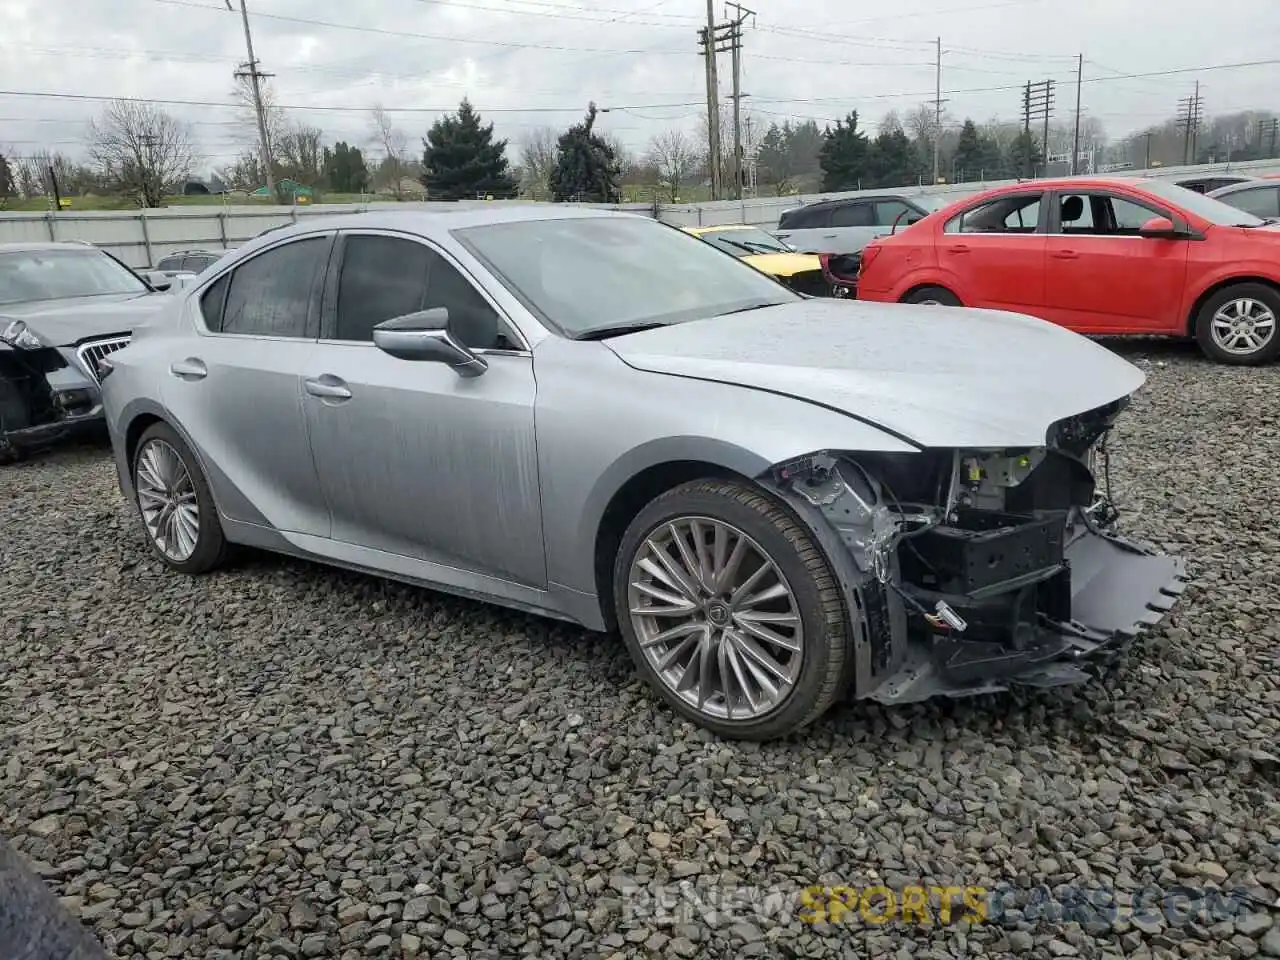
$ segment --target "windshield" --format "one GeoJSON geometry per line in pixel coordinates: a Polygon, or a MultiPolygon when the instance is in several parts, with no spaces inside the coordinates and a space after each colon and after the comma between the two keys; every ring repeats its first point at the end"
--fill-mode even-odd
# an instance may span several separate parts
{"type": "Polygon", "coordinates": [[[795,252],[792,248],[763,230],[754,228],[713,231],[699,235],[701,239],[725,251],[740,257],[764,253],[784,253],[795,252]]]}
{"type": "Polygon", "coordinates": [[[82,250],[30,250],[0,254],[0,305],[83,297],[146,293],[148,289],[139,278],[122,265],[101,251],[86,248],[82,250]]]}
{"type": "Polygon", "coordinates": [[[1201,218],[1212,224],[1226,226],[1256,227],[1265,224],[1264,220],[1222,202],[1168,181],[1148,180],[1141,185],[1154,196],[1164,199],[1201,218]]]}
{"type": "Polygon", "coordinates": [[[758,306],[792,302],[803,299],[766,275],[722,253],[688,233],[653,220],[636,217],[593,217],[509,222],[455,230],[453,235],[492,270],[504,285],[551,328],[571,338],[614,327],[685,322],[758,306]]]}

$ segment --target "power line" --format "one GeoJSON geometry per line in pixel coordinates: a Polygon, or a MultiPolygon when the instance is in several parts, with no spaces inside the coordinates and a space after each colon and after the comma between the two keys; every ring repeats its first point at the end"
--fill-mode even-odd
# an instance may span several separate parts
{"type": "MultiPolygon", "coordinates": [[[[171,105],[236,109],[244,109],[242,104],[220,101],[156,98],[0,90],[0,96],[100,102],[118,101],[159,105],[171,105]]],[[[564,107],[512,107],[476,108],[480,113],[583,113],[582,104],[564,107]]],[[[306,105],[274,104],[275,109],[294,111],[309,111],[351,113],[368,113],[370,106],[306,105]]],[[[673,103],[608,105],[608,109],[658,109],[700,106],[701,101],[685,101],[673,103]]],[[[458,108],[454,105],[446,107],[384,107],[386,113],[430,114],[452,112],[458,108]]]]}

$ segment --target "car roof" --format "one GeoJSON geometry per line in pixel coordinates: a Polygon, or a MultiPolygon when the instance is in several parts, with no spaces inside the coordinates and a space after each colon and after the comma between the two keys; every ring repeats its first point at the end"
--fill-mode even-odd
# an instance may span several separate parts
{"type": "Polygon", "coordinates": [[[0,253],[36,252],[66,250],[84,250],[88,249],[97,250],[98,248],[92,244],[85,241],[74,241],[14,241],[0,243],[0,253]]]}
{"type": "Polygon", "coordinates": [[[249,252],[287,237],[327,230],[378,229],[406,231],[426,237],[439,239],[453,230],[507,223],[560,220],[614,218],[652,220],[650,216],[605,209],[597,209],[558,204],[515,203],[498,205],[491,202],[482,207],[446,210],[416,209],[373,210],[352,214],[329,214],[310,216],[293,223],[266,229],[248,242],[237,248],[237,252],[249,252]]]}
{"type": "Polygon", "coordinates": [[[856,202],[863,202],[885,200],[901,200],[914,203],[915,197],[906,193],[884,192],[874,194],[860,195],[822,200],[788,209],[784,212],[791,212],[795,210],[810,210],[856,202]]]}
{"type": "Polygon", "coordinates": [[[1250,178],[1245,180],[1220,187],[1210,192],[1210,197],[1216,197],[1258,188],[1267,187],[1275,188],[1279,186],[1276,182],[1258,178],[1250,178]]]}

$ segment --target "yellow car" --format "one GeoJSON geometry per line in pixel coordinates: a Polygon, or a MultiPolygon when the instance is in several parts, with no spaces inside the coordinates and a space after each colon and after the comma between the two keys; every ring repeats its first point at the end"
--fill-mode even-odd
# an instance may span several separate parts
{"type": "Polygon", "coordinates": [[[833,296],[832,286],[824,276],[820,259],[817,255],[799,253],[761,228],[745,224],[682,228],[687,232],[739,258],[759,270],[774,277],[796,291],[814,296],[833,296]]]}

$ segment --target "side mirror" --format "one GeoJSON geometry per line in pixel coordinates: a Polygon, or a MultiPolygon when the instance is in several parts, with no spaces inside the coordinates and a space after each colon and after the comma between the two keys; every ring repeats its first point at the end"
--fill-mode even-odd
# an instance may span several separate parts
{"type": "Polygon", "coordinates": [[[168,291],[172,284],[171,279],[162,271],[143,271],[140,276],[153,290],[161,292],[168,291]]]}
{"type": "Polygon", "coordinates": [[[1139,236],[1146,238],[1161,239],[1174,239],[1183,236],[1182,232],[1178,230],[1170,219],[1165,217],[1154,217],[1142,224],[1139,230],[1139,236]]]}
{"type": "Polygon", "coordinates": [[[456,339],[449,331],[449,317],[447,308],[437,307],[384,321],[373,328],[373,341],[377,347],[390,355],[404,360],[438,362],[452,366],[461,377],[478,377],[487,370],[487,362],[456,339]]]}

